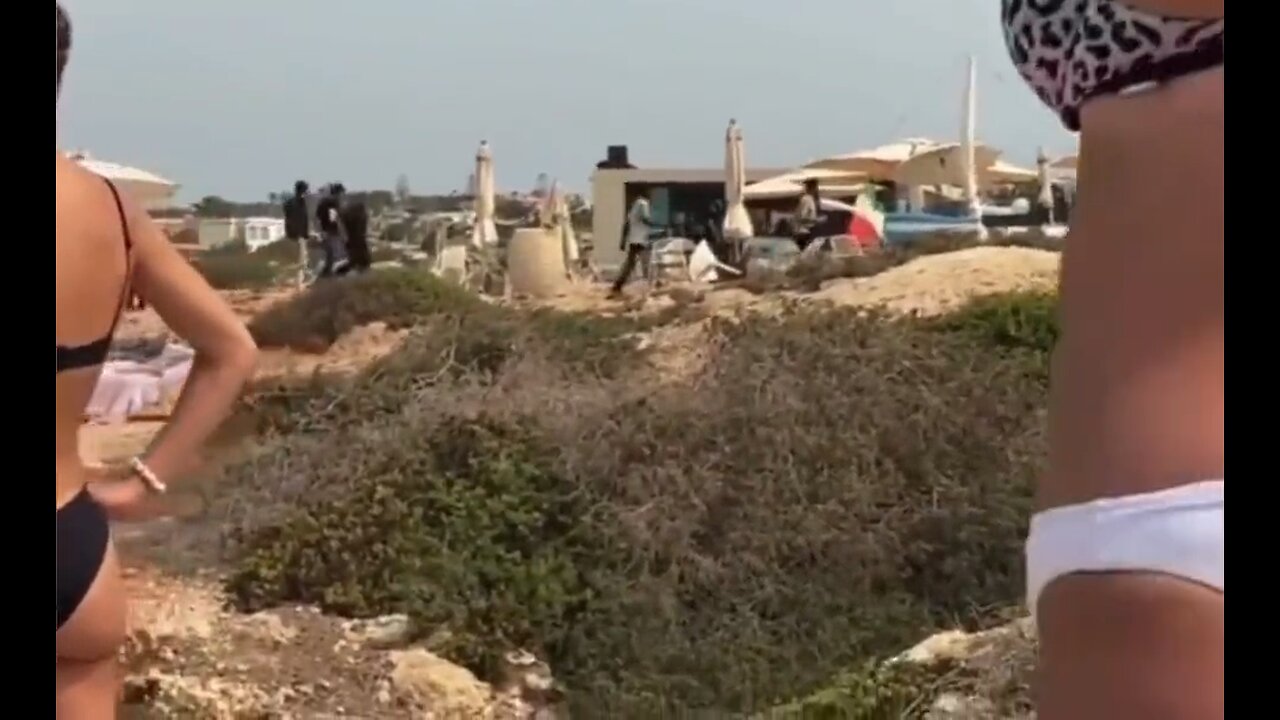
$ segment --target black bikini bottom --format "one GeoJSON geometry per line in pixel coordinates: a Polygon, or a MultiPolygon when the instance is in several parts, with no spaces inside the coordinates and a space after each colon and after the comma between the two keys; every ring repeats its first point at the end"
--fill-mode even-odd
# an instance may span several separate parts
{"type": "Polygon", "coordinates": [[[84,599],[96,578],[104,560],[109,541],[109,526],[105,512],[86,490],[81,490],[70,502],[56,510],[56,594],[57,628],[61,628],[72,615],[84,599]]]}

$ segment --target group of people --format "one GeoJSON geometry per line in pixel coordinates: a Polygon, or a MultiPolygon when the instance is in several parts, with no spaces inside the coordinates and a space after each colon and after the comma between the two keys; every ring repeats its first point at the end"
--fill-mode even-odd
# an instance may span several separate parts
{"type": "MultiPolygon", "coordinates": [[[[314,216],[324,260],[319,272],[321,278],[368,270],[373,262],[368,240],[369,213],[364,202],[348,196],[342,183],[332,183],[324,188],[315,204],[314,216]]],[[[284,201],[285,234],[288,239],[298,242],[305,261],[305,250],[311,238],[310,186],[304,179],[294,183],[294,193],[284,201]]]]}
{"type": "MultiPolygon", "coordinates": [[[[1222,718],[1225,713],[1225,368],[1224,364],[1225,26],[1223,0],[1087,0],[1039,3],[1003,0],[1001,21],[1014,65],[1039,96],[1081,139],[1078,205],[1061,263],[1062,333],[1051,368],[1047,468],[1040,481],[1026,546],[1027,604],[1036,618],[1039,641],[1036,705],[1044,720],[1087,718],[1222,718]]],[[[126,636],[127,599],[108,521],[138,521],[159,514],[158,498],[195,467],[202,447],[229,413],[253,370],[257,351],[245,325],[128,195],[58,152],[55,161],[55,260],[56,718],[96,720],[114,718],[120,685],[119,650],[126,636]],[[171,419],[146,450],[117,468],[85,463],[78,443],[83,415],[103,369],[122,308],[135,291],[195,350],[195,360],[171,419]]],[[[365,259],[364,228],[338,186],[321,197],[316,216],[331,274],[341,253],[365,259]]],[[[56,7],[56,104],[71,48],[71,25],[60,5],[56,7]]],[[[646,201],[636,201],[624,242],[643,250],[655,230],[646,201]]],[[[304,182],[289,203],[290,235],[301,242],[310,234],[304,182]]]]}

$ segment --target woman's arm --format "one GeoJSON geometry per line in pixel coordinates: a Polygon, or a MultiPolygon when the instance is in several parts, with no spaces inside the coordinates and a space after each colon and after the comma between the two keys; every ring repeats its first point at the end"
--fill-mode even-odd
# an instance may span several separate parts
{"type": "Polygon", "coordinates": [[[134,281],[137,292],[154,308],[169,327],[192,346],[195,351],[193,367],[169,422],[152,443],[144,458],[145,463],[160,480],[166,481],[190,469],[200,448],[229,413],[254,369],[257,350],[248,330],[222,298],[186,260],[140,208],[126,200],[129,227],[134,243],[134,281]]]}

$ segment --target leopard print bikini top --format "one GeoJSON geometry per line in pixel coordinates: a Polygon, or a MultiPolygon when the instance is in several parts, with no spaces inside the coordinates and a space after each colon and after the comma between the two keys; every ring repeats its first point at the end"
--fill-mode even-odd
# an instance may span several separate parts
{"type": "Polygon", "coordinates": [[[1039,97],[1055,111],[1070,130],[1079,130],[1079,108],[1092,97],[1124,92],[1224,64],[1224,19],[1189,19],[1167,18],[1136,10],[1117,0],[1003,0],[1002,13],[1005,40],[1015,66],[1039,97]]]}

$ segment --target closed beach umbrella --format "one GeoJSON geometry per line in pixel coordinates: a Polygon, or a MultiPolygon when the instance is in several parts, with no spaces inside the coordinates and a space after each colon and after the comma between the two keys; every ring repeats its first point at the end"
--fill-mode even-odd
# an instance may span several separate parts
{"type": "Polygon", "coordinates": [[[1040,205],[1048,209],[1048,219],[1051,224],[1053,220],[1053,208],[1054,204],[1051,181],[1049,171],[1049,160],[1042,149],[1039,150],[1037,160],[1037,166],[1039,182],[1039,191],[1037,200],[1040,205]]]}
{"type": "Polygon", "coordinates": [[[572,227],[572,221],[566,194],[561,190],[558,181],[553,181],[547,199],[547,215],[561,237],[566,265],[573,268],[579,260],[579,249],[575,233],[572,227]]]}
{"type": "Polygon", "coordinates": [[[1037,165],[1039,187],[1038,202],[1043,206],[1052,207],[1053,203],[1052,186],[1049,170],[1049,159],[1044,153],[1043,148],[1038,152],[1037,165]]]}
{"type": "Polygon", "coordinates": [[[980,202],[978,194],[978,177],[979,167],[987,167],[990,163],[979,164],[977,155],[976,130],[976,60],[970,56],[967,70],[961,127],[961,161],[963,165],[963,183],[962,188],[972,217],[978,217],[981,213],[980,202]]]}
{"type": "Polygon", "coordinates": [[[742,133],[735,120],[731,120],[726,133],[725,168],[726,172],[725,187],[726,211],[723,228],[725,239],[742,239],[752,237],[754,233],[751,220],[745,205],[746,172],[742,133]]]}
{"type": "Polygon", "coordinates": [[[477,247],[484,247],[496,244],[498,240],[496,226],[494,221],[495,209],[495,187],[492,155],[487,141],[482,141],[476,155],[476,168],[475,172],[477,191],[475,199],[475,217],[472,235],[472,243],[477,247]]]}

